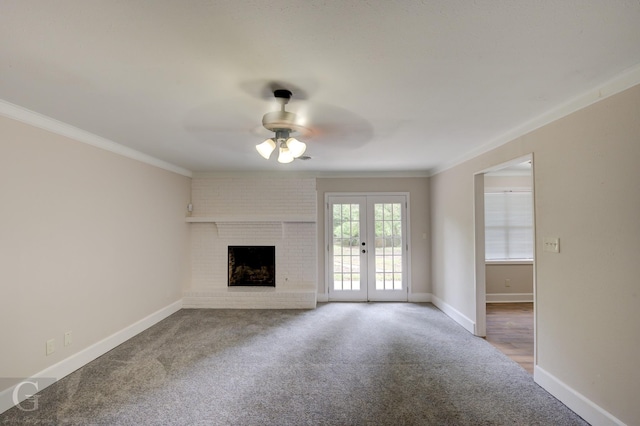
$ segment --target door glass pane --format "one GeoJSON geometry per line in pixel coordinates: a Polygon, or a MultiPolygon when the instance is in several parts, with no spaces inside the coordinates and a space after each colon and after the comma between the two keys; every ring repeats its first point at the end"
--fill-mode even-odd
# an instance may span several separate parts
{"type": "Polygon", "coordinates": [[[360,208],[359,204],[333,204],[333,269],[334,273],[333,290],[360,290],[360,253],[359,249],[360,239],[360,208]]]}
{"type": "Polygon", "coordinates": [[[376,290],[402,290],[402,257],[403,253],[401,209],[401,203],[375,203],[374,208],[375,258],[375,277],[376,281],[375,286],[376,290]]]}

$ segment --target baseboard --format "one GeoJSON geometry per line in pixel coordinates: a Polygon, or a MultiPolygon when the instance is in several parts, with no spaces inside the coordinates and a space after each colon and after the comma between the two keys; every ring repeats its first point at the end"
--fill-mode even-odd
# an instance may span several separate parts
{"type": "Polygon", "coordinates": [[[453,307],[445,302],[441,299],[433,295],[431,297],[431,301],[435,306],[452,319],[468,331],[473,334],[475,334],[475,322],[470,319],[453,307]]]}
{"type": "Polygon", "coordinates": [[[432,294],[430,293],[409,293],[408,296],[408,302],[419,303],[425,303],[432,302],[432,294]]]}
{"type": "Polygon", "coordinates": [[[486,293],[486,303],[517,303],[534,302],[533,293],[486,293]]]}
{"type": "Polygon", "coordinates": [[[589,423],[595,425],[624,425],[624,423],[608,412],[578,392],[573,389],[539,366],[535,366],[534,371],[534,381],[589,423]]]}
{"type": "Polygon", "coordinates": [[[317,296],[317,302],[320,303],[324,303],[328,302],[328,294],[324,293],[318,293],[317,296]]]}
{"type": "Polygon", "coordinates": [[[27,398],[23,396],[14,398],[14,390],[22,384],[28,381],[39,385],[38,391],[40,391],[109,351],[176,312],[182,308],[182,300],[179,300],[159,310],[94,344],[43,370],[37,373],[28,379],[16,384],[11,387],[0,392],[0,413],[1,413],[24,401],[27,398]]]}

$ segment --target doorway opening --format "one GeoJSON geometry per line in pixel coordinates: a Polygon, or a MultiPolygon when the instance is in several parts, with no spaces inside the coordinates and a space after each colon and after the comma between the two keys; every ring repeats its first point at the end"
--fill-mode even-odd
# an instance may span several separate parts
{"type": "Polygon", "coordinates": [[[533,376],[534,360],[534,344],[533,321],[534,310],[533,302],[517,302],[515,303],[487,303],[487,333],[486,340],[492,345],[516,362],[529,373],[533,376]]]}
{"type": "Polygon", "coordinates": [[[531,373],[535,364],[535,257],[533,156],[531,154],[480,172],[475,177],[475,194],[476,302],[476,335],[486,337],[488,341],[531,373]]]}

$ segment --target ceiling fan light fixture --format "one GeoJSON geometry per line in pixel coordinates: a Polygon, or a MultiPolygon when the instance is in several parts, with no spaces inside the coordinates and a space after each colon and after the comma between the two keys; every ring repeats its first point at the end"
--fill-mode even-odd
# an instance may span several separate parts
{"type": "Polygon", "coordinates": [[[290,163],[294,160],[294,157],[284,141],[283,141],[280,146],[279,151],[278,162],[285,164],[290,163]]]}
{"type": "Polygon", "coordinates": [[[271,153],[275,150],[276,146],[276,144],[274,140],[270,138],[266,140],[263,143],[256,145],[256,148],[259,153],[263,158],[268,159],[270,158],[271,153]]]}
{"type": "Polygon", "coordinates": [[[297,139],[293,138],[289,138],[286,142],[286,144],[293,157],[293,158],[297,158],[301,156],[305,152],[306,148],[306,144],[297,140],[297,139]]]}

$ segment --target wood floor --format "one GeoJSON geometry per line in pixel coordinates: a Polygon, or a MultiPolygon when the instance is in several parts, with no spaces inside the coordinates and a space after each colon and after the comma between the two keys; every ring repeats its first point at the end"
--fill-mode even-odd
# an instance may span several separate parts
{"type": "Polygon", "coordinates": [[[531,374],[533,374],[534,362],[533,303],[489,303],[486,305],[487,335],[486,340],[505,354],[518,363],[531,374]]]}

